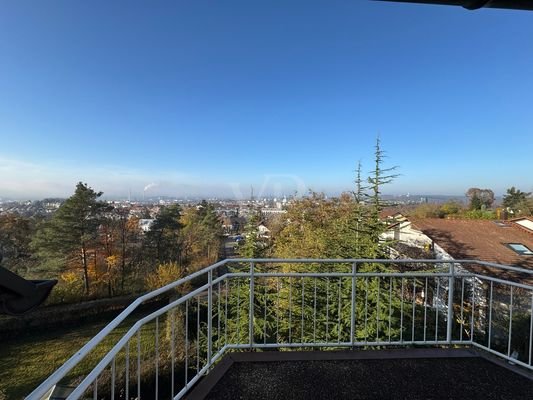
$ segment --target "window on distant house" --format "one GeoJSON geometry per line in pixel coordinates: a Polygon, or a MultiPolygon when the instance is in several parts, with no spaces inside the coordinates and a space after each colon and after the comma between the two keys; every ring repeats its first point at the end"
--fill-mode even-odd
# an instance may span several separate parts
{"type": "Polygon", "coordinates": [[[532,251],[527,247],[524,245],[520,243],[508,243],[507,246],[518,254],[521,255],[533,255],[533,251],[532,251]]]}

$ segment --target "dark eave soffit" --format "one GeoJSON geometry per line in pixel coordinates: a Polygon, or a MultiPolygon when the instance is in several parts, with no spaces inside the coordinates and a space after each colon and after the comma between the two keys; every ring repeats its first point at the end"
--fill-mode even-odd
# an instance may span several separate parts
{"type": "Polygon", "coordinates": [[[373,0],[376,1],[405,2],[410,3],[418,3],[442,5],[448,5],[461,6],[470,10],[476,10],[482,8],[520,9],[521,10],[533,10],[533,0],[373,0]]]}

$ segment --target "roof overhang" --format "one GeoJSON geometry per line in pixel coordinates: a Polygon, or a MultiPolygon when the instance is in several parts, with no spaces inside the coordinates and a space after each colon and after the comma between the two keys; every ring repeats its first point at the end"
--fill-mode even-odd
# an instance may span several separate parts
{"type": "Polygon", "coordinates": [[[441,5],[446,5],[461,6],[469,10],[476,10],[482,8],[518,9],[523,10],[533,10],[533,1],[529,0],[373,0],[376,1],[405,2],[412,3],[419,3],[441,5]]]}

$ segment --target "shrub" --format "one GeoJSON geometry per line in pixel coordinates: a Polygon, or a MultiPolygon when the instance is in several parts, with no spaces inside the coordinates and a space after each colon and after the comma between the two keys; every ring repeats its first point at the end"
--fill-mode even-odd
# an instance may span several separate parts
{"type": "Polygon", "coordinates": [[[47,301],[47,304],[74,303],[81,301],[86,298],[85,297],[83,282],[79,275],[73,272],[66,272],[59,277],[59,281],[52,291],[47,301]]]}
{"type": "Polygon", "coordinates": [[[497,219],[496,213],[492,211],[478,210],[469,210],[471,211],[467,211],[464,213],[464,217],[468,219],[483,219],[490,220],[497,219]]]}
{"type": "Polygon", "coordinates": [[[153,290],[175,281],[183,277],[184,275],[184,269],[175,262],[171,262],[165,263],[159,265],[154,272],[150,273],[145,279],[145,283],[148,289],[153,290]]]}

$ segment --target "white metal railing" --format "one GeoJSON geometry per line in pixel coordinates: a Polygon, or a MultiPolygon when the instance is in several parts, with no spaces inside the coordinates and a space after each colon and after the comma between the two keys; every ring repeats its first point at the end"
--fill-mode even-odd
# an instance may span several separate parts
{"type": "Polygon", "coordinates": [[[27,399],[43,399],[59,382],[76,385],[68,399],[89,398],[181,398],[228,351],[262,349],[348,348],[373,346],[446,345],[464,345],[478,347],[532,370],[533,326],[533,286],[500,278],[500,273],[513,273],[532,278],[533,271],[474,260],[451,260],[273,259],[228,259],[196,272],[173,283],[140,297],[136,300],[29,395],[27,399]],[[142,303],[162,295],[170,296],[169,303],[137,321],[99,361],[89,372],[77,377],[72,376],[73,369],[81,370],[86,356],[142,303]],[[467,266],[488,267],[486,271],[480,272],[467,266]]]}

